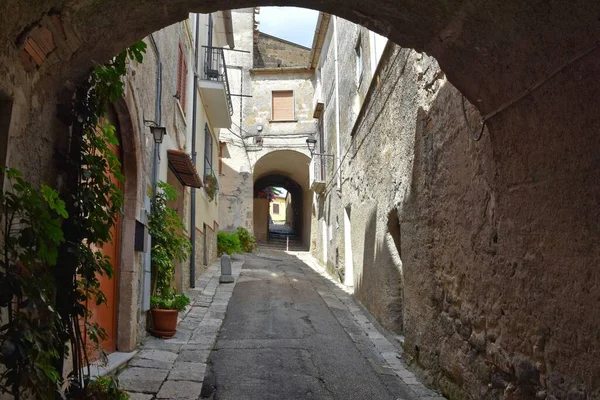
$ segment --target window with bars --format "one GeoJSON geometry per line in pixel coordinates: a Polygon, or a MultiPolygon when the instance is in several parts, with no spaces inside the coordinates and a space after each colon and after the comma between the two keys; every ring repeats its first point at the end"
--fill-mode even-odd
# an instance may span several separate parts
{"type": "Polygon", "coordinates": [[[177,81],[177,95],[181,106],[185,114],[186,106],[186,85],[188,70],[187,61],[184,47],[180,41],[179,46],[178,60],[177,81]]]}
{"type": "Polygon", "coordinates": [[[294,94],[293,90],[284,90],[280,91],[272,91],[272,121],[293,121],[295,118],[295,113],[294,94]]]}
{"type": "Polygon", "coordinates": [[[211,133],[207,123],[205,125],[205,137],[204,160],[204,177],[206,178],[207,175],[213,174],[212,169],[212,147],[213,143],[211,133]]]}

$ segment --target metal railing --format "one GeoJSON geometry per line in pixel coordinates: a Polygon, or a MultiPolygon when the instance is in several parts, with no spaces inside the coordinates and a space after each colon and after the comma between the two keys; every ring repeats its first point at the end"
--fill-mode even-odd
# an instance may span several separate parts
{"type": "Polygon", "coordinates": [[[203,67],[200,73],[200,79],[204,80],[222,82],[225,88],[227,101],[230,115],[233,115],[233,106],[231,100],[227,71],[223,48],[215,47],[202,46],[202,53],[203,67]]]}

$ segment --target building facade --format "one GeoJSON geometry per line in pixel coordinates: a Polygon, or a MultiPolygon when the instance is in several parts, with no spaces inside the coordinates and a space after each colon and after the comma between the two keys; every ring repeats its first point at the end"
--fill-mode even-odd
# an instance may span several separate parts
{"type": "Polygon", "coordinates": [[[221,197],[219,216],[222,230],[233,231],[240,225],[254,232],[259,241],[268,241],[269,202],[259,199],[259,193],[267,187],[274,186],[285,188],[291,197],[292,212],[288,212],[294,221],[295,235],[307,248],[310,238],[312,194],[308,186],[310,154],[306,146],[306,139],[314,134],[317,125],[312,115],[312,103],[314,95],[314,74],[308,63],[313,50],[260,32],[256,28],[256,9],[251,8],[232,11],[235,30],[236,49],[244,52],[227,52],[226,59],[231,71],[230,80],[234,107],[232,129],[220,131],[224,149],[221,160],[223,167],[221,197]]]}
{"type": "Polygon", "coordinates": [[[123,188],[125,200],[121,218],[115,228],[114,252],[110,255],[116,278],[103,280],[102,289],[108,300],[107,307],[92,310],[98,317],[98,323],[107,330],[108,338],[102,344],[105,352],[131,351],[146,334],[147,323],[146,316],[150,306],[150,284],[151,280],[150,251],[152,240],[146,227],[154,189],[159,181],[165,182],[175,187],[180,196],[168,205],[175,209],[185,224],[186,234],[191,237],[195,233],[195,257],[176,265],[174,284],[179,291],[184,291],[193,286],[194,272],[198,274],[216,258],[216,233],[218,229],[218,191],[211,193],[206,179],[217,175],[220,129],[231,124],[229,95],[225,87],[224,66],[221,47],[233,46],[230,14],[225,11],[211,14],[191,14],[188,19],[155,32],[145,39],[147,50],[142,63],[130,62],[124,84],[124,95],[110,108],[108,118],[117,128],[117,135],[121,142],[116,151],[120,157],[125,178],[123,188]],[[165,128],[166,134],[160,143],[156,143],[152,132],[155,127],[165,128]],[[194,80],[196,46],[198,50],[198,82],[194,80]],[[192,221],[192,190],[195,190],[195,217],[192,221]]]}

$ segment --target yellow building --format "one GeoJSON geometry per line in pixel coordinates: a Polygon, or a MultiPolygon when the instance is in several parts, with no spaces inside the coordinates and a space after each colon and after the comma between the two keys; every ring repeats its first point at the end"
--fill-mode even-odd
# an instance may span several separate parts
{"type": "Polygon", "coordinates": [[[286,220],[286,205],[287,207],[286,200],[287,194],[285,195],[276,195],[272,202],[270,204],[269,209],[270,207],[269,213],[273,222],[279,224],[284,224],[286,220]]]}

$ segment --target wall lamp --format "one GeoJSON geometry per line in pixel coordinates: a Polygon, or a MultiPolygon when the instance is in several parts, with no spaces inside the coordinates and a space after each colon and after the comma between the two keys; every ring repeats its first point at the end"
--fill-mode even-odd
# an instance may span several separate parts
{"type": "Polygon", "coordinates": [[[307,147],[311,154],[311,158],[314,153],[317,141],[312,135],[311,137],[307,138],[306,141],[307,147]]]}
{"type": "Polygon", "coordinates": [[[157,125],[156,122],[149,120],[144,120],[144,125],[149,126],[154,139],[155,144],[161,144],[163,141],[164,137],[167,133],[166,131],[166,127],[160,126],[157,125]]]}

